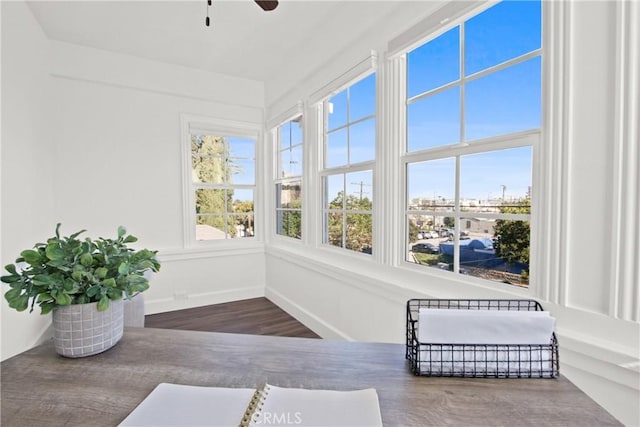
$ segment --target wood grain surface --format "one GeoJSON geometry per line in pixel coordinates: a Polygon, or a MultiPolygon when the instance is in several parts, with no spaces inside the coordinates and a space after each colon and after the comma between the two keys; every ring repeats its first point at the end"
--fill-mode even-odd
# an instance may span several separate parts
{"type": "MultiPolygon", "coordinates": [[[[378,393],[384,426],[472,426],[493,425],[526,426],[595,426],[620,425],[614,418],[566,379],[465,379],[416,377],[411,374],[404,358],[404,346],[396,344],[362,343],[311,339],[141,328],[126,328],[122,341],[105,353],[81,359],[68,359],[55,354],[52,342],[36,347],[1,363],[1,426],[113,426],[119,424],[160,382],[221,387],[252,387],[265,382],[284,387],[347,390],[374,387],[378,393]]],[[[215,402],[211,402],[211,410],[216,411],[215,402]]]]}

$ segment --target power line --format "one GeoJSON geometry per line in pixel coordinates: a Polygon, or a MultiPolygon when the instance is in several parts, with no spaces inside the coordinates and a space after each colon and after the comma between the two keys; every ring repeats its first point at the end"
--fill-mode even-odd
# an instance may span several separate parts
{"type": "Polygon", "coordinates": [[[363,181],[359,181],[361,182],[354,182],[350,183],[353,185],[357,185],[360,187],[359,194],[359,200],[361,201],[363,198],[363,194],[368,194],[368,192],[366,191],[364,191],[364,186],[371,186],[371,184],[368,184],[363,181]]]}

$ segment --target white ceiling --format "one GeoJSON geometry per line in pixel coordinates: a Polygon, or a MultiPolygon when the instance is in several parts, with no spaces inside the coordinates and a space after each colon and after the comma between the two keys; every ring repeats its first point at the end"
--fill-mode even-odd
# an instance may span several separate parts
{"type": "MultiPolygon", "coordinates": [[[[267,82],[282,69],[296,60],[297,53],[304,49],[312,39],[322,38],[327,34],[328,51],[339,52],[356,37],[384,20],[387,15],[402,4],[396,1],[338,1],[282,0],[275,11],[265,12],[252,0],[214,0],[209,10],[211,26],[205,27],[206,0],[158,1],[54,1],[29,1],[29,7],[47,36],[51,39],[234,76],[267,82]],[[334,37],[341,33],[345,37],[334,37]]],[[[310,68],[320,65],[327,57],[318,54],[317,64],[305,64],[310,68]]],[[[318,40],[314,40],[313,46],[318,46],[318,40]]]]}

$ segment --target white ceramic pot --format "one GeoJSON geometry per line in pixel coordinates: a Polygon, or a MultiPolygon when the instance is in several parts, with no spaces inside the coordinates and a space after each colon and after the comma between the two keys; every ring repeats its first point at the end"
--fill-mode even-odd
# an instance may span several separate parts
{"type": "Polygon", "coordinates": [[[107,310],[101,312],[97,310],[97,303],[80,304],[57,307],[53,310],[54,343],[57,353],[63,356],[74,358],[89,356],[103,352],[114,346],[122,338],[123,332],[123,300],[115,301],[111,300],[107,310]]]}
{"type": "Polygon", "coordinates": [[[123,298],[124,304],[124,327],[144,327],[145,321],[145,313],[144,298],[143,294],[139,293],[133,297],[129,300],[123,298]]]}

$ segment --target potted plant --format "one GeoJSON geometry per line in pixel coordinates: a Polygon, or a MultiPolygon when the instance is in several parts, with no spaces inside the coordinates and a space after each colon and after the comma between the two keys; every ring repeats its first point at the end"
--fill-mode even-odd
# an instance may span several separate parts
{"type": "Polygon", "coordinates": [[[123,297],[128,299],[149,288],[148,279],[143,275],[147,270],[158,272],[161,265],[156,258],[157,252],[146,249],[134,250],[127,245],[138,240],[134,235],[127,235],[125,227],[119,227],[116,239],[99,238],[94,240],[90,238],[80,239],[83,230],[65,237],[60,235],[58,222],[54,236],[48,239],[46,243],[37,243],[34,248],[22,251],[14,263],[4,267],[9,274],[1,277],[1,281],[8,284],[10,288],[4,295],[11,308],[22,311],[30,307],[31,313],[38,304],[43,315],[53,311],[54,341],[57,353],[69,357],[81,357],[99,353],[110,348],[119,341],[123,333],[123,297]]]}

